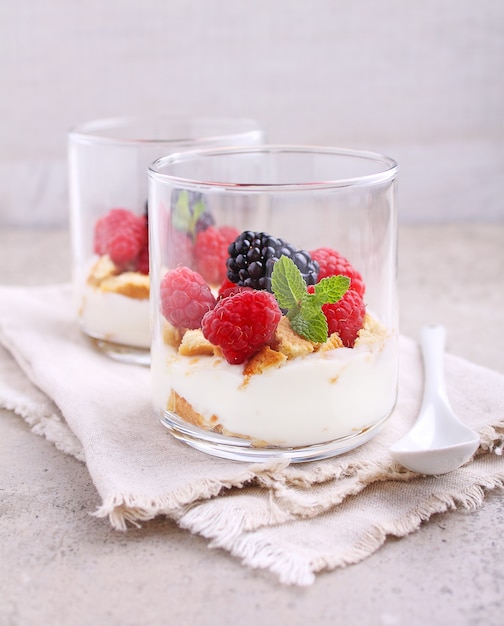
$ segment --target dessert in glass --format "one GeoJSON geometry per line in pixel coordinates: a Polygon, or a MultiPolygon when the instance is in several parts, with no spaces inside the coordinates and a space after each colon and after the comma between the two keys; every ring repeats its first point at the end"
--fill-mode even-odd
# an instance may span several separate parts
{"type": "Polygon", "coordinates": [[[237,460],[262,461],[279,456],[297,462],[321,459],[345,452],[368,441],[384,426],[396,403],[398,379],[398,328],[396,286],[397,218],[396,211],[396,161],[375,153],[325,147],[263,145],[252,147],[192,151],[160,158],[149,167],[152,335],[151,356],[153,402],[162,422],[176,438],[206,453],[237,460]]]}
{"type": "Polygon", "coordinates": [[[179,116],[159,117],[128,117],[91,121],[78,126],[70,131],[68,138],[70,209],[73,261],[73,278],[76,306],[82,330],[100,351],[120,361],[148,364],[150,343],[149,297],[150,288],[149,269],[147,197],[148,193],[147,168],[154,160],[164,155],[202,147],[253,145],[263,142],[263,132],[255,120],[235,118],[195,118],[179,116]]]}

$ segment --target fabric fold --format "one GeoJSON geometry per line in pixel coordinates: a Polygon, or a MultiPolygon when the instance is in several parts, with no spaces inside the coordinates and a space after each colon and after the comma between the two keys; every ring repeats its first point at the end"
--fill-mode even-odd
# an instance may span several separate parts
{"type": "Polygon", "coordinates": [[[470,509],[480,505],[487,489],[502,488],[504,473],[504,376],[448,354],[445,359],[445,374],[450,402],[461,419],[480,433],[482,443],[473,461],[457,471],[440,477],[421,477],[395,463],[388,452],[390,445],[412,426],[420,405],[422,386],[422,363],[417,343],[401,336],[399,399],[394,413],[378,436],[354,451],[327,460],[295,465],[278,458],[265,463],[245,463],[208,456],[177,441],[165,430],[151,406],[149,368],[116,362],[98,353],[81,333],[74,315],[70,285],[57,285],[43,288],[0,287],[0,391],[0,405],[23,417],[35,433],[45,436],[60,449],[84,461],[102,502],[94,515],[108,518],[113,528],[125,530],[129,524],[138,525],[162,514],[174,519],[181,527],[208,538],[210,545],[227,550],[248,566],[267,568],[287,584],[311,584],[316,572],[358,562],[378,549],[388,535],[405,536],[434,514],[460,506],[470,509]]]}

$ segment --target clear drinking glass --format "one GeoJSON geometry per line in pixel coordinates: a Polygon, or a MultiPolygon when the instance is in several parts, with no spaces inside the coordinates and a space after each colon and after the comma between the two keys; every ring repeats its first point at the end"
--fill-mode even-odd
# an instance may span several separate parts
{"type": "Polygon", "coordinates": [[[125,117],[87,122],[72,129],[68,137],[68,148],[71,226],[73,257],[73,278],[77,308],[82,330],[99,350],[118,360],[148,364],[150,359],[148,229],[147,206],[148,184],[147,170],[150,163],[162,156],[199,147],[254,145],[264,141],[263,133],[258,123],[248,119],[220,119],[168,116],[164,117],[125,117]]]}
{"type": "Polygon", "coordinates": [[[151,360],[154,405],[164,425],[177,438],[206,453],[238,460],[262,460],[282,456],[298,462],[325,458],[353,449],[376,435],[395,407],[398,377],[398,323],[396,289],[397,216],[396,211],[396,163],[387,157],[372,153],[324,147],[266,146],[194,151],[158,159],[149,169],[152,333],[151,360]],[[199,231],[188,228],[184,213],[187,203],[196,207],[202,223],[199,231]]]}

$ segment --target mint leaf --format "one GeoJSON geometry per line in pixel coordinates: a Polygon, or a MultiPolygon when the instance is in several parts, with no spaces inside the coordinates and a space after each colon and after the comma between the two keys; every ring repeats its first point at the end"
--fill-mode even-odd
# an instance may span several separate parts
{"type": "Polygon", "coordinates": [[[337,301],[345,294],[349,287],[350,283],[350,279],[346,276],[339,275],[337,276],[332,276],[324,278],[317,284],[314,287],[314,296],[316,297],[316,301],[322,304],[338,302],[337,301]]]}
{"type": "Polygon", "coordinates": [[[284,309],[294,309],[299,306],[301,300],[306,292],[306,285],[300,271],[291,259],[283,254],[274,265],[271,277],[272,289],[280,307],[284,309]]]}
{"type": "Polygon", "coordinates": [[[183,190],[179,192],[174,208],[173,206],[172,221],[175,228],[188,234],[194,241],[196,234],[196,225],[206,210],[205,204],[201,198],[191,206],[189,191],[183,190]]]}
{"type": "Polygon", "coordinates": [[[196,224],[200,218],[205,212],[206,208],[204,203],[201,199],[194,204],[193,209],[193,213],[192,217],[193,223],[194,224],[193,229],[195,228],[196,224]]]}
{"type": "Polygon", "coordinates": [[[346,292],[350,284],[350,279],[345,276],[331,276],[323,279],[313,287],[313,293],[309,293],[304,280],[300,271],[292,260],[284,255],[275,263],[271,277],[272,290],[281,309],[287,310],[287,316],[294,331],[303,338],[316,343],[323,343],[328,337],[328,327],[326,318],[322,310],[324,304],[337,302],[346,292]]]}
{"type": "Polygon", "coordinates": [[[189,205],[189,195],[187,191],[184,190],[180,192],[175,205],[172,217],[172,222],[176,229],[182,231],[191,232],[191,213],[189,205]]]}
{"type": "Polygon", "coordinates": [[[317,343],[322,343],[327,340],[328,332],[328,327],[326,318],[321,309],[319,308],[312,311],[310,316],[306,316],[306,311],[300,310],[292,314],[289,311],[288,316],[292,329],[300,336],[310,341],[317,343]]]}

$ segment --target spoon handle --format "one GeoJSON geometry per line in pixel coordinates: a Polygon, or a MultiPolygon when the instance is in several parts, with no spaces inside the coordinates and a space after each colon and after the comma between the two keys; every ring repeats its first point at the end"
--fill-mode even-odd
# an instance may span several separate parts
{"type": "Polygon", "coordinates": [[[444,326],[440,325],[430,325],[422,328],[420,335],[420,343],[424,364],[424,398],[435,396],[446,396],[444,374],[444,365],[443,360],[445,348],[445,342],[446,334],[444,326]]]}

